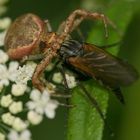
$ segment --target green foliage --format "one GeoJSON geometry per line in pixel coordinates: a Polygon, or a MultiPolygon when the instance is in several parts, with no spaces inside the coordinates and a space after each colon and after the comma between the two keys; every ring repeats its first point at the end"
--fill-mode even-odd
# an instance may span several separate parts
{"type": "MultiPolygon", "coordinates": [[[[97,112],[97,111],[92,105],[88,99],[80,88],[76,88],[73,93],[71,104],[75,105],[75,107],[71,109],[69,113],[68,128],[68,140],[95,140],[93,139],[99,140],[101,139],[103,130],[103,120],[102,120],[97,112]]],[[[88,90],[91,95],[96,98],[100,105],[103,112],[105,113],[107,108],[107,104],[108,96],[106,93],[107,91],[97,84],[92,81],[87,81],[89,82],[85,82],[84,85],[88,90]]]]}

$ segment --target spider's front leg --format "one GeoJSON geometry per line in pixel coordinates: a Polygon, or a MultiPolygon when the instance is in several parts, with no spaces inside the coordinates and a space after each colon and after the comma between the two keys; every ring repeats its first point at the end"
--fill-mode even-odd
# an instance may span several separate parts
{"type": "Polygon", "coordinates": [[[52,59],[55,55],[56,54],[51,53],[49,54],[38,64],[32,77],[32,83],[34,86],[35,87],[41,91],[42,92],[43,92],[45,88],[45,84],[40,80],[42,74],[48,65],[51,61],[52,59]]]}
{"type": "Polygon", "coordinates": [[[69,16],[66,20],[67,21],[63,22],[61,26],[58,30],[59,31],[63,29],[63,31],[61,33],[61,38],[63,42],[68,35],[69,34],[85,19],[97,19],[102,20],[104,24],[106,38],[108,36],[107,25],[108,22],[112,27],[116,29],[116,26],[103,14],[98,13],[96,12],[92,13],[85,10],[79,9],[77,10],[76,10],[71,14],[69,16]]]}

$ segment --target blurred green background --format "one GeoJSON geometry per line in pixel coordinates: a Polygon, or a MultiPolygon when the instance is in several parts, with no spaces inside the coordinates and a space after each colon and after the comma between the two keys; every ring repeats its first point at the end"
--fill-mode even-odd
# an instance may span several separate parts
{"type": "MultiPolygon", "coordinates": [[[[124,40],[120,47],[118,55],[126,60],[130,63],[134,65],[140,74],[140,4],[139,0],[78,0],[41,0],[37,1],[33,0],[10,0],[8,4],[8,12],[5,14],[13,19],[22,14],[30,12],[38,15],[44,19],[49,19],[51,23],[54,30],[55,31],[60,23],[74,10],[78,8],[83,8],[92,11],[99,11],[104,13],[110,17],[116,24],[122,33],[122,37],[118,37],[114,31],[109,34],[113,36],[107,40],[109,41],[103,41],[103,28],[99,29],[97,25],[93,31],[98,32],[94,36],[92,43],[99,44],[108,43],[112,43],[121,39],[124,40]]],[[[140,140],[140,79],[133,85],[129,87],[122,88],[122,90],[126,100],[126,106],[121,106],[114,96],[110,96],[107,114],[107,120],[111,126],[115,133],[113,140],[140,140]]],[[[42,122],[40,126],[34,127],[32,128],[33,134],[33,140],[67,140],[66,135],[67,123],[68,109],[61,107],[57,110],[57,114],[55,119],[51,120],[46,119],[42,122]]],[[[105,132],[102,140],[112,140],[105,132]]],[[[83,28],[82,32],[91,33],[84,28],[83,28]]],[[[91,36],[89,40],[91,40],[91,36]]]]}

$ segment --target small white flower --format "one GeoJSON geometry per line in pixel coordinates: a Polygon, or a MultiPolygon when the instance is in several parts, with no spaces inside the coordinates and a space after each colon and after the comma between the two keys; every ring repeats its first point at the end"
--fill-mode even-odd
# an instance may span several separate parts
{"type": "Polygon", "coordinates": [[[27,115],[27,117],[30,123],[34,125],[38,125],[43,119],[42,115],[39,114],[34,111],[29,111],[27,115]]]}
{"type": "Polygon", "coordinates": [[[18,71],[17,72],[17,76],[15,80],[16,83],[25,84],[27,84],[27,81],[30,80],[31,80],[33,74],[36,67],[36,63],[32,62],[28,62],[27,64],[22,67],[19,67],[18,71]]]}
{"type": "Polygon", "coordinates": [[[54,65],[55,64],[51,63],[46,67],[46,71],[51,71],[53,69],[54,65]]]}
{"type": "Polygon", "coordinates": [[[1,117],[3,122],[8,125],[12,125],[15,119],[15,117],[8,112],[8,113],[1,114],[3,115],[1,117]]]}
{"type": "Polygon", "coordinates": [[[29,130],[25,130],[20,133],[16,132],[17,131],[13,130],[8,134],[8,140],[31,140],[31,132],[29,130]]]}
{"type": "Polygon", "coordinates": [[[12,87],[11,93],[15,96],[20,96],[24,94],[27,88],[27,85],[23,84],[13,84],[12,87]]]}
{"type": "Polygon", "coordinates": [[[0,140],[5,140],[5,135],[4,134],[0,132],[0,140]]]}
{"type": "Polygon", "coordinates": [[[26,129],[28,125],[28,124],[19,118],[17,118],[19,117],[15,118],[12,124],[13,129],[19,132],[20,132],[26,129]]]}
{"type": "Polygon", "coordinates": [[[45,111],[45,114],[48,118],[53,119],[55,116],[55,112],[56,114],[55,110],[58,106],[58,102],[55,100],[49,100],[46,107],[44,111],[45,111]]]}
{"type": "Polygon", "coordinates": [[[65,74],[67,82],[69,88],[74,88],[77,84],[74,76],[67,74],[65,74]]]}
{"type": "Polygon", "coordinates": [[[20,101],[16,102],[11,102],[13,103],[9,106],[9,110],[12,114],[16,114],[22,111],[23,109],[23,103],[20,101]]]}
{"type": "Polygon", "coordinates": [[[2,19],[0,19],[0,29],[3,29],[1,30],[6,29],[7,29],[11,23],[11,19],[7,17],[6,17],[2,19]]]}
{"type": "Polygon", "coordinates": [[[62,83],[63,78],[61,73],[59,72],[55,73],[54,72],[52,80],[57,83],[59,84],[62,83]]]}
{"type": "Polygon", "coordinates": [[[13,102],[12,97],[9,93],[8,95],[2,96],[0,103],[2,107],[7,107],[13,102]]]}
{"type": "Polygon", "coordinates": [[[0,84],[3,85],[8,86],[9,84],[9,80],[14,82],[15,81],[15,77],[18,77],[16,75],[16,71],[18,66],[18,62],[10,62],[9,67],[8,69],[7,66],[2,64],[0,64],[0,84]]]}
{"type": "Polygon", "coordinates": [[[47,86],[45,90],[46,90],[46,92],[50,93],[48,94],[53,94],[56,90],[56,85],[55,85],[51,83],[47,83],[47,86]]]}
{"type": "Polygon", "coordinates": [[[41,94],[39,90],[35,89],[34,89],[31,91],[30,98],[31,99],[34,101],[37,101],[41,98],[41,94]]]}
{"type": "Polygon", "coordinates": [[[0,58],[0,63],[6,63],[8,61],[8,57],[7,53],[6,53],[2,50],[0,50],[0,56],[1,60],[0,58]]]}
{"type": "Polygon", "coordinates": [[[19,66],[19,63],[16,61],[12,61],[9,63],[8,74],[8,79],[13,82],[15,82],[17,75],[17,70],[19,66]]]}
{"type": "Polygon", "coordinates": [[[58,102],[55,100],[50,99],[50,95],[46,89],[41,95],[40,91],[39,91],[35,89],[31,92],[30,99],[31,97],[31,101],[27,102],[27,107],[31,110],[33,110],[40,114],[44,114],[49,118],[51,119],[55,117],[55,110],[58,106],[58,102]]]}
{"type": "Polygon", "coordinates": [[[0,64],[0,81],[1,85],[9,86],[7,85],[9,85],[8,72],[6,65],[0,64]]]}

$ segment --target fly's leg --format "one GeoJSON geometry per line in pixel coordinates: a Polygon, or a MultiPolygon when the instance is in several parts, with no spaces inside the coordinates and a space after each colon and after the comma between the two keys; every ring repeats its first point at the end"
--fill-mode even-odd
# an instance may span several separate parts
{"type": "Polygon", "coordinates": [[[71,98],[71,95],[67,95],[55,93],[52,93],[51,95],[52,97],[61,98],[67,98],[65,99],[71,98]]]}
{"type": "Polygon", "coordinates": [[[58,103],[58,105],[69,108],[72,108],[76,106],[73,105],[65,104],[61,103],[58,103]]]}
{"type": "MultiPolygon", "coordinates": [[[[63,69],[62,65],[60,65],[59,69],[63,77],[64,83],[65,88],[67,93],[69,94],[67,95],[71,95],[70,92],[70,91],[67,81],[65,74],[64,67],[63,69]]],[[[67,98],[66,101],[67,104],[66,105],[73,107],[75,107],[75,105],[69,105],[69,98],[67,98]]]]}
{"type": "Polygon", "coordinates": [[[105,49],[118,46],[119,45],[121,45],[122,41],[120,41],[110,44],[104,45],[100,46],[102,45],[98,46],[100,45],[94,45],[103,49],[105,49]]]}
{"type": "Polygon", "coordinates": [[[103,121],[105,121],[105,116],[102,111],[98,103],[95,98],[90,95],[90,93],[88,93],[88,92],[84,86],[79,82],[79,85],[82,90],[88,98],[94,107],[95,107],[103,121]]]}
{"type": "Polygon", "coordinates": [[[69,88],[65,74],[64,69],[62,67],[61,65],[59,69],[63,77],[64,82],[64,86],[65,86],[67,92],[69,93],[70,89],[69,88]]]}
{"type": "Polygon", "coordinates": [[[51,53],[46,56],[48,57],[46,57],[38,64],[32,77],[32,82],[34,86],[35,87],[41,91],[42,92],[43,92],[45,88],[45,84],[41,81],[40,80],[42,74],[45,69],[51,61],[52,59],[55,55],[56,54],[51,53]]]}
{"type": "Polygon", "coordinates": [[[94,97],[92,96],[91,95],[81,83],[79,81],[79,85],[82,90],[88,98],[91,103],[92,103],[93,107],[95,107],[101,118],[108,129],[109,131],[109,133],[111,137],[114,136],[114,133],[112,129],[105,119],[105,116],[102,111],[98,103],[94,97]]]}

